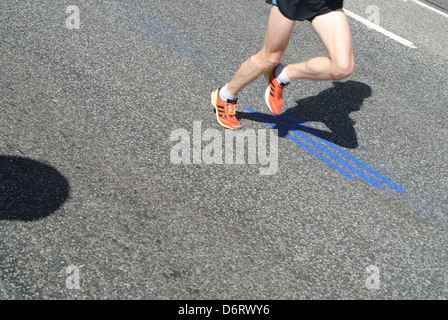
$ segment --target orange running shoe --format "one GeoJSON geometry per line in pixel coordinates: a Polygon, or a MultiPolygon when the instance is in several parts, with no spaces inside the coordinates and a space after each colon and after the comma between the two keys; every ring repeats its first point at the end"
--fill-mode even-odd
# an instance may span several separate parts
{"type": "Polygon", "coordinates": [[[274,73],[275,68],[271,68],[266,74],[265,72],[265,77],[269,85],[266,89],[265,94],[265,101],[267,105],[271,112],[277,115],[281,114],[283,105],[283,94],[285,85],[279,83],[277,79],[275,78],[274,73]]]}
{"type": "Polygon", "coordinates": [[[223,126],[230,129],[239,129],[242,127],[236,117],[237,99],[232,101],[233,100],[227,100],[227,102],[219,98],[219,92],[220,88],[212,92],[211,97],[211,102],[214,107],[214,110],[216,114],[218,123],[223,126]]]}

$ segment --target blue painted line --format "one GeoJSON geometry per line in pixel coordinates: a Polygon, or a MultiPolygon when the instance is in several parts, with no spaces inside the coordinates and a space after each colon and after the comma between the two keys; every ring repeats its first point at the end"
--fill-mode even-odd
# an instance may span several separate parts
{"type": "MultiPolygon", "coordinates": [[[[120,5],[129,13],[140,20],[147,25],[153,27],[158,34],[163,34],[168,35],[167,31],[169,26],[159,23],[155,24],[148,20],[146,17],[139,14],[134,10],[136,9],[131,8],[122,1],[119,1],[120,5]]],[[[234,70],[222,62],[218,60],[203,50],[193,43],[189,41],[189,44],[195,51],[214,63],[220,66],[231,73],[235,73],[235,70],[234,70]]],[[[175,46],[171,43],[169,43],[170,46],[175,46]]],[[[177,34],[177,32],[173,31],[174,34],[177,34]]]]}
{"type": "MultiPolygon", "coordinates": [[[[401,185],[403,186],[403,190],[404,188],[408,194],[413,194],[413,195],[427,203],[427,205],[432,207],[440,211],[443,215],[447,215],[448,217],[448,208],[443,206],[438,203],[433,199],[424,194],[422,191],[417,189],[412,186],[407,184],[401,180],[396,178],[400,184],[401,185]]],[[[406,201],[404,197],[400,197],[401,200],[406,201]]],[[[425,209],[421,209],[419,210],[423,210],[425,209]]],[[[387,174],[387,172],[384,173],[387,174]]]]}
{"type": "Polygon", "coordinates": [[[221,79],[225,79],[223,74],[211,68],[204,63],[196,53],[181,45],[171,38],[174,38],[165,31],[163,26],[161,27],[154,23],[152,23],[140,16],[129,17],[129,14],[133,15],[131,11],[125,11],[128,9],[120,10],[107,8],[99,3],[95,0],[90,0],[108,13],[122,21],[126,25],[155,44],[160,47],[163,44],[169,47],[183,56],[188,58],[219,78],[221,79]],[[142,22],[134,21],[136,17],[143,21],[143,26],[142,22]],[[126,20],[128,19],[133,19],[132,23],[126,20]],[[151,33],[152,37],[147,34],[147,33],[151,33]]]}
{"type": "Polygon", "coordinates": [[[370,184],[376,188],[383,188],[383,186],[368,176],[351,165],[346,161],[335,154],[320,144],[316,142],[312,139],[308,137],[299,130],[295,129],[290,125],[279,117],[275,117],[276,121],[277,121],[284,127],[291,132],[293,132],[297,136],[301,138],[325,154],[333,160],[337,162],[344,167],[370,184]]]}
{"type": "MultiPolygon", "coordinates": [[[[104,6],[97,2],[97,0],[90,0],[102,9],[113,16],[117,17],[123,23],[158,46],[166,45],[183,56],[190,59],[220,79],[226,81],[229,76],[225,76],[220,72],[206,65],[200,56],[204,57],[208,60],[234,75],[235,70],[224,63],[216,59],[206,52],[205,52],[191,41],[189,43],[190,48],[180,45],[167,30],[171,30],[170,26],[159,22],[155,23],[149,20],[144,16],[140,15],[134,10],[130,8],[120,1],[123,10],[111,9],[104,6]],[[134,24],[131,23],[125,19],[131,19],[134,24]],[[153,36],[151,37],[146,33],[149,33],[153,36]],[[132,14],[132,18],[128,16],[132,14]],[[139,22],[133,20],[141,20],[139,22]]],[[[263,97],[264,88],[260,88],[251,84],[248,89],[258,96],[263,97]]],[[[173,31],[172,33],[179,34],[173,31]]]]}
{"type": "MultiPolygon", "coordinates": [[[[124,4],[120,1],[119,2],[124,10],[124,14],[130,18],[139,28],[150,33],[155,37],[161,42],[178,51],[179,51],[180,47],[178,43],[172,43],[173,37],[167,32],[168,28],[159,24],[152,22],[145,17],[140,15],[134,10],[130,8],[124,4]],[[141,22],[136,21],[140,20],[141,22]]],[[[116,9],[115,12],[119,12],[116,9]]]]}
{"type": "Polygon", "coordinates": [[[443,213],[447,215],[448,215],[448,209],[445,207],[443,207],[437,203],[437,202],[418,191],[414,191],[420,198],[424,200],[428,203],[434,207],[438,209],[443,213]]]}
{"type": "Polygon", "coordinates": [[[295,137],[290,134],[285,129],[279,128],[277,124],[270,121],[259,113],[252,109],[248,107],[245,108],[259,118],[264,122],[268,124],[272,127],[279,130],[283,134],[298,145],[315,156],[329,166],[336,170],[347,178],[351,180],[357,179],[354,176],[342,169],[326,158],[319,153],[314,150],[304,143],[299,140],[295,137]]]}
{"type": "Polygon", "coordinates": [[[138,33],[143,36],[148,40],[157,45],[160,46],[160,44],[155,40],[149,36],[138,29],[131,25],[119,14],[117,10],[110,9],[102,5],[95,0],[91,0],[92,2],[108,13],[122,21],[125,24],[129,27],[131,28],[138,33]]]}
{"type": "Polygon", "coordinates": [[[336,145],[320,137],[316,131],[309,127],[305,126],[291,116],[285,115],[284,117],[298,126],[301,130],[310,134],[320,141],[324,143],[334,150],[336,151],[370,174],[390,187],[397,191],[402,193],[407,191],[397,185],[369,167],[348,153],[346,152],[336,145]]]}
{"type": "Polygon", "coordinates": [[[183,45],[174,38],[180,34],[177,31],[173,30],[170,26],[159,21],[156,23],[147,19],[147,17],[141,15],[121,1],[119,1],[120,5],[137,20],[142,22],[135,21],[139,27],[146,31],[156,35],[157,39],[184,56],[189,58],[222,80],[227,78],[220,72],[213,69],[206,65],[204,59],[209,60],[219,66],[223,69],[232,73],[236,72],[234,70],[220,61],[214,58],[196,45],[192,41],[188,41],[188,45],[183,45]]]}

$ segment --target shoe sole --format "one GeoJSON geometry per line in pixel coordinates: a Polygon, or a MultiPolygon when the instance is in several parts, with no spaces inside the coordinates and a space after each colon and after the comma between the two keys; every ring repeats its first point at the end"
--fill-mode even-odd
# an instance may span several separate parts
{"type": "Polygon", "coordinates": [[[219,118],[219,114],[217,109],[217,105],[216,101],[217,101],[218,90],[216,90],[211,93],[211,103],[214,108],[214,111],[216,115],[218,123],[222,126],[224,127],[233,130],[237,130],[241,128],[233,128],[223,124],[220,120],[219,118]]]}
{"type": "Polygon", "coordinates": [[[264,98],[265,98],[265,102],[271,112],[275,115],[280,115],[276,113],[271,109],[270,103],[269,105],[270,88],[270,79],[269,72],[266,72],[264,75],[266,80],[268,83],[268,85],[265,91],[264,98]]]}
{"type": "Polygon", "coordinates": [[[265,98],[265,102],[269,109],[273,114],[275,114],[271,108],[269,102],[270,90],[270,86],[269,84],[265,91],[264,98],[265,98]]]}

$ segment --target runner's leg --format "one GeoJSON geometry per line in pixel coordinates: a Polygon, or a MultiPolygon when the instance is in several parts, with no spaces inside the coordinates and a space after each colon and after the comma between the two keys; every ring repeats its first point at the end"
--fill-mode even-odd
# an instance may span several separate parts
{"type": "Polygon", "coordinates": [[[278,64],[288,45],[295,22],[284,17],[276,6],[272,7],[268,23],[263,48],[256,54],[252,56],[243,63],[226,88],[232,94],[236,96],[242,89],[257,79],[263,74],[278,64]]]}
{"type": "Polygon", "coordinates": [[[293,64],[288,65],[286,71],[290,80],[304,79],[319,80],[340,80],[347,77],[353,72],[354,66],[354,59],[351,33],[348,21],[345,13],[341,10],[337,10],[326,14],[315,17],[312,21],[312,25],[317,34],[325,46],[329,54],[329,57],[317,57],[301,63],[293,64]]]}

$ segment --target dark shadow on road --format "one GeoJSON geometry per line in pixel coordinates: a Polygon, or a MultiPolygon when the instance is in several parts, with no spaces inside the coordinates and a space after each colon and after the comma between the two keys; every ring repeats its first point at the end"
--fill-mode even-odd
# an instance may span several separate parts
{"type": "MultiPolygon", "coordinates": [[[[373,94],[370,85],[355,81],[347,81],[345,82],[333,82],[334,86],[321,92],[317,95],[297,100],[295,106],[288,108],[278,117],[268,114],[260,113],[260,115],[271,120],[278,125],[280,125],[278,120],[288,121],[288,117],[295,119],[297,123],[314,122],[320,122],[326,125],[330,131],[315,129],[306,130],[310,133],[342,147],[349,148],[356,148],[358,145],[357,135],[354,127],[355,121],[350,118],[350,113],[360,110],[364,100],[373,94]]],[[[250,120],[264,122],[254,114],[249,112],[238,112],[237,117],[241,119],[245,118],[250,120]]],[[[279,136],[285,136],[291,129],[304,130],[300,126],[294,125],[290,125],[289,127],[279,126],[279,136]]]]}
{"type": "Polygon", "coordinates": [[[68,197],[70,193],[70,187],[68,182],[55,168],[27,158],[12,156],[0,156],[0,220],[11,220],[32,221],[41,219],[46,217],[58,210],[68,197]]]}

